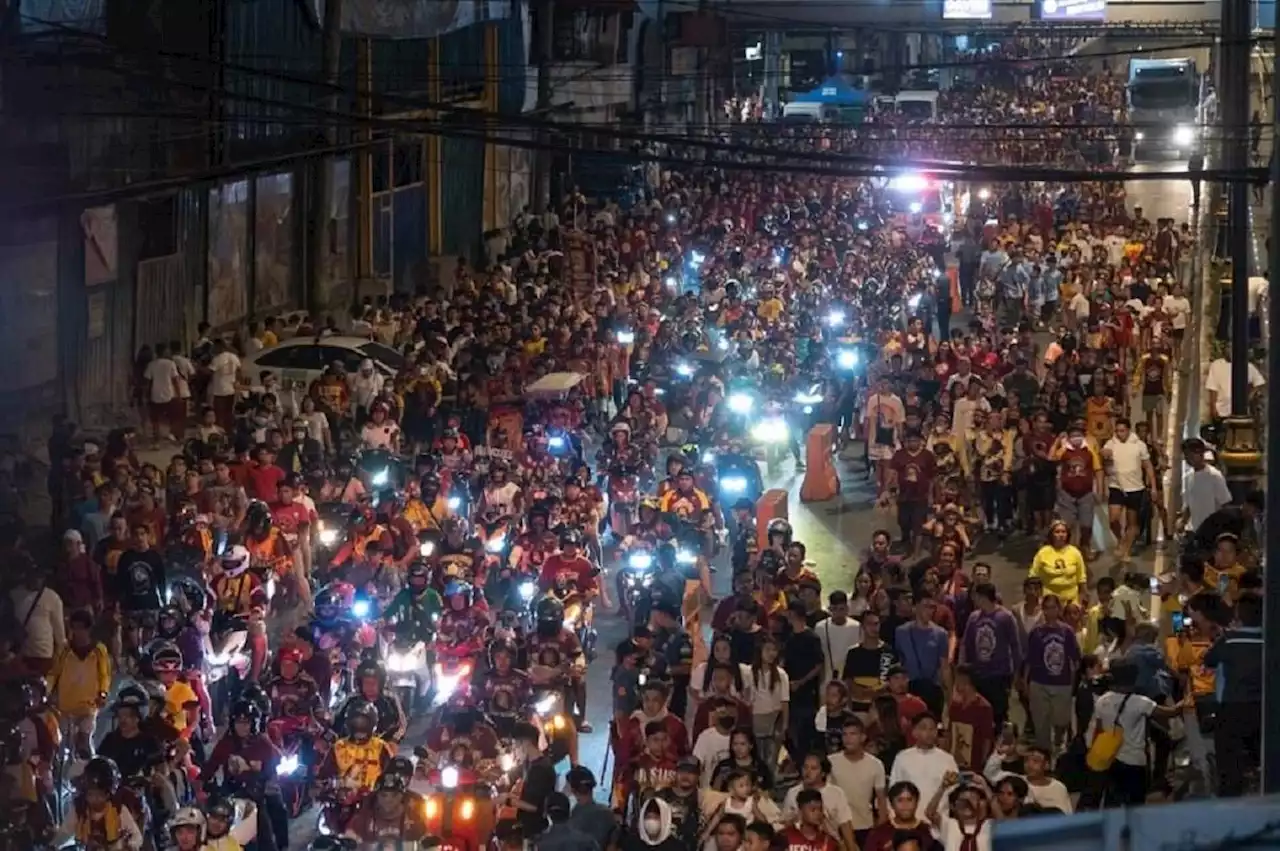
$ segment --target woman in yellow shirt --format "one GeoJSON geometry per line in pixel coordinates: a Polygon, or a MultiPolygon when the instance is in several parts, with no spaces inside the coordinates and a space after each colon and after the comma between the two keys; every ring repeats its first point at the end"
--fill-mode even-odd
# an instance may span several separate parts
{"type": "Polygon", "coordinates": [[[1055,596],[1066,606],[1072,605],[1079,606],[1088,581],[1086,565],[1080,550],[1069,542],[1069,526],[1063,521],[1059,520],[1052,523],[1049,530],[1047,543],[1036,553],[1029,574],[1030,578],[1037,578],[1042,582],[1045,593],[1055,596]]]}

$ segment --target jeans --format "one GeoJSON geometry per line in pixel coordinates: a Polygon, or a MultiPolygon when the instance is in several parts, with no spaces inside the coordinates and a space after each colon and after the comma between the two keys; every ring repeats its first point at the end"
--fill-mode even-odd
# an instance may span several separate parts
{"type": "Polygon", "coordinates": [[[1202,780],[1205,794],[1212,794],[1216,780],[1213,768],[1212,756],[1214,749],[1214,741],[1212,735],[1207,735],[1202,729],[1200,719],[1209,715],[1216,707],[1216,702],[1211,696],[1204,696],[1196,699],[1196,708],[1183,713],[1184,728],[1186,732],[1186,743],[1189,759],[1202,780]]]}
{"type": "Polygon", "coordinates": [[[989,524],[1004,525],[1012,521],[1011,488],[999,481],[979,482],[980,501],[985,520],[989,524]]]}
{"type": "Polygon", "coordinates": [[[1010,674],[1002,675],[975,676],[975,688],[990,704],[993,710],[994,726],[994,731],[998,736],[1008,718],[1009,698],[1014,676],[1010,674]]]}
{"type": "Polygon", "coordinates": [[[1222,797],[1238,797],[1244,794],[1246,787],[1246,772],[1257,770],[1260,764],[1261,722],[1261,706],[1257,703],[1224,703],[1219,707],[1214,732],[1218,779],[1218,794],[1222,797]]]}

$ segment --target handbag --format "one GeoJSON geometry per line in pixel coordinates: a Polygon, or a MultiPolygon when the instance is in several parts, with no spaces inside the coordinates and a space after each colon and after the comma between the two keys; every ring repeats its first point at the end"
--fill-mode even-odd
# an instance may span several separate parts
{"type": "Polygon", "coordinates": [[[894,443],[894,430],[892,427],[883,425],[883,419],[881,411],[879,399],[877,398],[875,434],[875,444],[882,446],[892,446],[894,443]]]}
{"type": "Polygon", "coordinates": [[[1120,721],[1125,707],[1131,695],[1126,695],[1120,704],[1111,727],[1105,730],[1099,729],[1090,744],[1086,756],[1086,763],[1091,770],[1097,772],[1106,772],[1114,762],[1123,743],[1124,731],[1120,721]]]}

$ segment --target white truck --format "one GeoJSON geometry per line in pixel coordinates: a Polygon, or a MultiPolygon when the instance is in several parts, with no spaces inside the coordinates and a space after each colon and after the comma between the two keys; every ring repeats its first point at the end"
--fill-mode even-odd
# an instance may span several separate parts
{"type": "Polygon", "coordinates": [[[1129,122],[1133,129],[1134,159],[1164,157],[1186,159],[1196,150],[1200,141],[1200,80],[1194,58],[1135,58],[1130,60],[1126,92],[1129,122]]]}

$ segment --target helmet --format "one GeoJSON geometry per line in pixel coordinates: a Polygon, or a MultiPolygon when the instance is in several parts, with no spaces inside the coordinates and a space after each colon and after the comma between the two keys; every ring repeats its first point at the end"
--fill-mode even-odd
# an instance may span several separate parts
{"type": "Polygon", "coordinates": [[[149,708],[149,700],[147,692],[141,687],[135,683],[131,683],[120,688],[112,708],[113,712],[118,712],[122,709],[130,709],[136,712],[140,717],[145,717],[149,708]]]}
{"type": "Polygon", "coordinates": [[[206,607],[208,600],[206,590],[202,583],[189,576],[179,576],[170,582],[170,598],[179,609],[189,613],[202,611],[206,607]]]}
{"type": "Polygon", "coordinates": [[[580,547],[582,544],[582,535],[577,529],[567,529],[560,534],[560,545],[563,547],[571,546],[580,547]]]}
{"type": "Polygon", "coordinates": [[[121,777],[118,766],[112,759],[100,756],[92,759],[86,764],[82,776],[83,782],[86,788],[94,788],[113,796],[118,790],[121,777]]]}
{"type": "Polygon", "coordinates": [[[243,688],[240,694],[240,699],[254,704],[258,709],[261,715],[265,718],[270,715],[271,699],[263,688],[256,683],[250,683],[243,688]]]}
{"type": "Polygon", "coordinates": [[[406,584],[411,590],[418,591],[424,591],[429,588],[430,578],[430,571],[426,563],[420,560],[415,560],[409,565],[406,575],[406,584]],[[414,579],[422,580],[421,585],[415,585],[414,579]]]}
{"type": "Polygon", "coordinates": [[[270,510],[266,503],[259,500],[253,500],[249,505],[245,513],[244,527],[247,534],[255,536],[262,536],[267,534],[272,524],[272,518],[270,510]]]}
{"type": "Polygon", "coordinates": [[[149,701],[156,706],[158,711],[164,707],[167,703],[168,697],[167,690],[163,684],[157,681],[151,680],[143,683],[141,688],[149,701]]]}
{"type": "Polygon", "coordinates": [[[390,792],[402,794],[408,790],[408,779],[401,773],[384,770],[375,783],[374,792],[390,792]]]}
{"type": "Polygon", "coordinates": [[[473,589],[469,582],[458,580],[450,580],[445,586],[443,595],[446,603],[451,603],[458,598],[462,599],[465,606],[469,607],[473,601],[473,589]]]}
{"type": "Polygon", "coordinates": [[[421,477],[420,486],[423,492],[433,491],[438,493],[442,486],[441,477],[436,473],[432,472],[428,472],[421,477]]]}
{"type": "Polygon", "coordinates": [[[553,624],[558,628],[563,625],[564,617],[564,607],[561,601],[553,597],[545,597],[538,602],[536,609],[536,619],[539,625],[553,624]]]}
{"type": "Polygon", "coordinates": [[[775,518],[768,523],[767,530],[767,535],[770,540],[776,534],[784,536],[785,542],[789,544],[792,538],[792,526],[786,519],[780,518],[775,518]]]}
{"type": "Polygon", "coordinates": [[[660,512],[660,504],[658,500],[651,496],[645,496],[640,502],[638,508],[641,509],[649,509],[655,512],[660,512]]]}
{"type": "Polygon", "coordinates": [[[180,828],[187,827],[195,828],[202,840],[205,827],[205,817],[202,811],[194,807],[182,807],[169,822],[168,827],[170,833],[180,828]]]}
{"type": "Polygon", "coordinates": [[[394,774],[402,776],[407,781],[411,779],[415,771],[415,763],[408,757],[403,755],[399,755],[392,758],[385,769],[383,776],[390,774],[394,774]]]}
{"type": "Polygon", "coordinates": [[[618,420],[611,425],[609,429],[610,436],[611,435],[619,433],[624,433],[629,437],[631,434],[631,427],[625,420],[618,420]]]}
{"type": "Polygon", "coordinates": [[[666,463],[669,472],[674,464],[678,464],[682,468],[687,464],[687,458],[682,454],[675,453],[668,456],[666,463]]]}
{"type": "Polygon", "coordinates": [[[314,605],[315,618],[322,622],[331,622],[337,620],[345,607],[346,602],[339,590],[330,584],[322,589],[316,594],[314,605]]]}
{"type": "Polygon", "coordinates": [[[234,821],[236,813],[234,804],[230,800],[220,797],[211,800],[207,805],[205,810],[206,818],[219,818],[229,823],[234,821]]]}
{"type": "Polygon", "coordinates": [[[167,639],[174,639],[181,631],[184,620],[183,614],[175,605],[169,605],[160,610],[158,617],[157,630],[160,636],[167,639]]]}
{"type": "Polygon", "coordinates": [[[233,732],[236,722],[243,720],[249,722],[250,736],[255,736],[261,733],[263,724],[263,714],[257,703],[241,698],[231,708],[229,719],[229,727],[233,732]]]}
{"type": "Polygon", "coordinates": [[[242,574],[249,568],[251,561],[251,554],[245,546],[237,544],[227,548],[221,558],[221,567],[224,574],[231,577],[236,577],[242,574]]]}
{"type": "Polygon", "coordinates": [[[376,706],[371,702],[363,698],[353,698],[346,711],[345,734],[352,738],[371,737],[378,724],[378,712],[376,706]],[[358,719],[362,720],[364,729],[358,730],[354,722],[358,719]]]}
{"type": "Polygon", "coordinates": [[[357,682],[361,681],[367,678],[375,678],[378,680],[380,687],[385,684],[386,674],[384,669],[380,663],[372,660],[365,660],[360,663],[357,668],[355,674],[355,678],[357,682]]]}
{"type": "Polygon", "coordinates": [[[174,642],[163,639],[158,639],[149,644],[146,649],[146,653],[151,669],[157,676],[168,673],[178,674],[183,668],[183,657],[181,651],[174,642]]]}
{"type": "Polygon", "coordinates": [[[441,434],[442,440],[452,439],[457,440],[459,437],[459,430],[456,428],[444,428],[441,434]]]}

